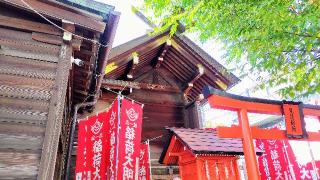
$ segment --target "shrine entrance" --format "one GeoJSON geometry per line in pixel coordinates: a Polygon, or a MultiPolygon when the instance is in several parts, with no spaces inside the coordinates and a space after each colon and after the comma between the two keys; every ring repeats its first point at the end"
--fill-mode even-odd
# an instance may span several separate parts
{"type": "Polygon", "coordinates": [[[306,132],[304,117],[314,117],[320,120],[320,106],[309,105],[298,102],[278,101],[254,98],[250,98],[226,93],[211,87],[206,87],[203,91],[204,95],[208,100],[208,102],[212,108],[235,111],[238,113],[239,126],[225,127],[217,127],[217,133],[219,138],[241,138],[243,142],[243,147],[248,179],[251,180],[257,180],[261,179],[257,162],[255,148],[254,149],[253,139],[264,139],[283,140],[287,139],[296,140],[320,141],[320,132],[306,132]],[[255,127],[250,127],[248,117],[248,113],[272,114],[275,115],[283,115],[285,120],[286,130],[268,129],[262,129],[255,127]]]}

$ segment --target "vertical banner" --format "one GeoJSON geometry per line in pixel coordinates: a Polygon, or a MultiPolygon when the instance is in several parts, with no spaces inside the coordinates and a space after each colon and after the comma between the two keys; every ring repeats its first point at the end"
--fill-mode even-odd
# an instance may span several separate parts
{"type": "Polygon", "coordinates": [[[131,101],[123,99],[121,104],[120,121],[119,141],[118,150],[118,166],[117,180],[134,180],[138,179],[139,162],[140,150],[141,132],[142,120],[142,106],[131,101]]]}
{"type": "Polygon", "coordinates": [[[107,135],[106,131],[108,127],[108,125],[102,117],[103,116],[99,115],[88,118],[88,120],[84,120],[80,121],[79,126],[78,142],[78,146],[76,168],[76,177],[75,175],[76,180],[86,180],[91,179],[95,180],[105,178],[106,170],[106,156],[107,148],[106,150],[107,135]]]}
{"type": "Polygon", "coordinates": [[[311,162],[306,164],[302,165],[298,163],[295,156],[290,144],[287,140],[256,140],[256,146],[265,152],[262,155],[258,157],[259,167],[261,175],[261,179],[270,180],[278,180],[282,179],[287,180],[314,180],[318,179],[316,174],[320,169],[320,162],[318,161],[315,162],[317,168],[316,172],[314,169],[311,162]]]}
{"type": "Polygon", "coordinates": [[[149,145],[147,144],[142,144],[140,145],[140,149],[139,166],[139,180],[150,180],[149,159],[149,145]]]}
{"type": "Polygon", "coordinates": [[[107,132],[109,133],[108,140],[109,138],[109,142],[107,144],[108,155],[107,160],[108,158],[107,167],[107,180],[115,180],[116,178],[117,164],[117,146],[118,142],[117,141],[118,137],[118,133],[119,115],[119,96],[114,102],[108,113],[107,123],[109,124],[109,129],[107,132]]]}
{"type": "Polygon", "coordinates": [[[91,170],[89,173],[86,164],[87,164],[86,145],[86,140],[87,142],[86,135],[86,121],[80,121],[78,125],[78,137],[77,156],[76,163],[75,174],[76,180],[89,179],[91,179],[91,170]]]}

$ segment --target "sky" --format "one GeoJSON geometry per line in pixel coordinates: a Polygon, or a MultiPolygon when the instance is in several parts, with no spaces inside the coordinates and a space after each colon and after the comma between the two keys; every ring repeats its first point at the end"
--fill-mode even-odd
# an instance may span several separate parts
{"type": "MultiPolygon", "coordinates": [[[[113,46],[115,47],[131,40],[139,37],[145,35],[147,31],[152,29],[131,11],[131,6],[139,7],[143,2],[140,0],[96,0],[104,3],[115,6],[115,10],[121,13],[120,19],[117,30],[113,46]]],[[[227,91],[239,95],[254,97],[280,100],[281,98],[274,92],[272,90],[268,91],[252,91],[257,85],[255,78],[254,80],[254,75],[249,75],[249,76],[242,78],[241,82],[236,85],[232,88],[227,91]]],[[[204,118],[209,124],[208,126],[226,125],[225,122],[230,122],[226,124],[231,126],[231,123],[238,115],[235,113],[211,109],[208,105],[204,107],[204,118]]],[[[213,40],[202,44],[198,41],[195,35],[189,34],[188,37],[194,41],[208,53],[220,63],[226,67],[230,66],[224,62],[222,56],[224,52],[223,45],[213,40]]],[[[308,153],[307,144],[302,142],[296,142],[292,141],[291,144],[295,147],[294,150],[296,154],[300,154],[298,157],[299,162],[306,163],[312,159],[308,153]]],[[[250,123],[253,124],[266,118],[270,118],[270,116],[253,114],[249,114],[250,123]]],[[[307,129],[314,131],[320,130],[320,124],[313,120],[307,122],[307,129]]],[[[311,143],[314,149],[320,149],[320,143],[311,143]]],[[[315,158],[320,161],[320,153],[317,153],[315,158]]],[[[237,75],[236,71],[234,75],[237,75]]]]}

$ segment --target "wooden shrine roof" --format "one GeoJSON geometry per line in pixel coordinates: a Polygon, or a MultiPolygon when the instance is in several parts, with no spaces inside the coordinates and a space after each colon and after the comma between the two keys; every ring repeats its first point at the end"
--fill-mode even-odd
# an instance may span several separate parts
{"type": "MultiPolygon", "coordinates": [[[[226,138],[219,138],[215,129],[197,129],[175,128],[166,128],[166,132],[164,136],[165,145],[159,161],[162,163],[165,157],[168,156],[168,153],[180,152],[183,148],[185,146],[195,155],[243,155],[243,148],[241,139],[226,138]],[[175,143],[174,145],[170,145],[172,142],[172,138],[177,138],[179,143],[175,143]],[[170,146],[173,148],[169,149],[169,147],[170,146]]],[[[169,164],[175,164],[177,161],[177,157],[169,157],[169,164]]],[[[256,152],[260,155],[262,152],[260,149],[256,148],[256,152]]]]}
{"type": "Polygon", "coordinates": [[[139,61],[135,68],[138,73],[134,74],[132,81],[134,81],[144,74],[160,67],[159,69],[164,69],[164,71],[168,71],[181,83],[179,88],[181,92],[186,91],[188,83],[192,82],[193,87],[188,90],[188,99],[194,101],[201,92],[203,87],[208,84],[222,90],[226,90],[236,84],[239,80],[237,77],[227,71],[227,69],[220,64],[213,58],[188,38],[185,36],[178,33],[169,38],[169,32],[167,31],[153,36],[145,35],[112,49],[110,55],[108,62],[108,65],[113,67],[112,71],[108,72],[105,77],[107,79],[124,80],[126,74],[132,65],[132,53],[138,53],[139,61]],[[193,81],[197,75],[198,67],[200,64],[204,69],[204,74],[193,81]],[[159,58],[163,61],[158,65],[159,58]]]}

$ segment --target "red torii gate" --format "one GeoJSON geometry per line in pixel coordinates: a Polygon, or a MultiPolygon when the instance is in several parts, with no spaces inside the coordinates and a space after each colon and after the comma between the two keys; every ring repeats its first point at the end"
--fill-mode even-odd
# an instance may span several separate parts
{"type": "Polygon", "coordinates": [[[239,126],[227,127],[217,127],[218,136],[222,138],[242,138],[247,172],[249,180],[260,180],[259,170],[256,157],[253,141],[253,139],[287,139],[316,141],[320,141],[320,132],[306,132],[305,125],[304,116],[320,118],[320,106],[310,105],[304,104],[300,102],[284,101],[278,101],[255,98],[250,98],[231,94],[206,86],[203,91],[204,95],[208,100],[208,102],[212,108],[235,111],[239,112],[238,113],[239,126]],[[284,115],[285,118],[286,130],[266,129],[262,129],[255,127],[250,127],[247,112],[251,113],[255,113],[279,115],[284,115]]]}

